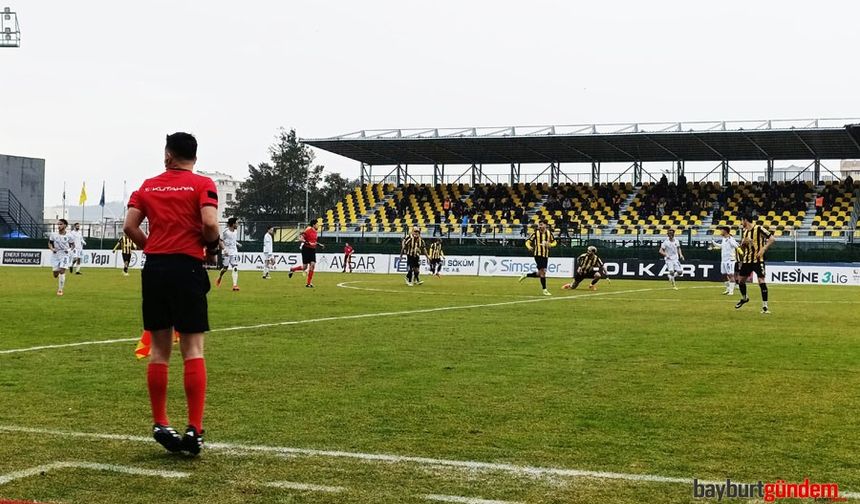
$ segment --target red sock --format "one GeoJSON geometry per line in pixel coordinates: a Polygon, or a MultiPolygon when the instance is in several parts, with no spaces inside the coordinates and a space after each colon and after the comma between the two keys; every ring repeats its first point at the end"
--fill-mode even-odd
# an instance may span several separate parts
{"type": "Polygon", "coordinates": [[[290,269],[291,272],[299,271],[303,269],[303,266],[299,265],[297,266],[295,266],[290,269]]]}
{"type": "Polygon", "coordinates": [[[188,424],[196,428],[198,432],[202,431],[202,421],[204,408],[207,379],[205,361],[203,357],[186,360],[184,363],[184,384],[188,409],[188,424]]]}
{"type": "Polygon", "coordinates": [[[309,270],[307,278],[307,283],[309,286],[312,282],[312,279],[314,274],[314,270],[309,270]]]}
{"type": "Polygon", "coordinates": [[[147,368],[147,383],[150,399],[153,418],[154,423],[162,425],[169,425],[166,409],[168,380],[168,365],[163,363],[150,363],[147,368]]]}

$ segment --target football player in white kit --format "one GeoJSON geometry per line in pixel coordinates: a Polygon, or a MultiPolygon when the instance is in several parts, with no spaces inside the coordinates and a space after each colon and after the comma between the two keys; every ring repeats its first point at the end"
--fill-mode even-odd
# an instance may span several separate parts
{"type": "Polygon", "coordinates": [[[675,231],[671,229],[667,231],[668,238],[662,242],[659,251],[660,255],[664,256],[667,271],[667,275],[674,289],[677,290],[675,277],[682,274],[681,266],[679,260],[685,260],[680,247],[680,243],[674,239],[675,231]]]}
{"type": "Polygon", "coordinates": [[[232,273],[233,291],[239,291],[238,280],[238,270],[239,260],[238,249],[242,245],[238,243],[237,234],[237,218],[233,217],[228,219],[228,227],[222,232],[221,240],[223,247],[223,264],[218,278],[216,281],[216,287],[220,287],[222,278],[228,269],[232,268],[232,273]]]}
{"type": "Polygon", "coordinates": [[[735,280],[736,250],[739,246],[738,242],[732,237],[729,226],[721,226],[718,228],[721,233],[721,238],[718,240],[712,240],[713,245],[721,249],[721,274],[725,276],[725,282],[726,288],[722,295],[733,295],[735,287],[735,280]]]}
{"type": "Polygon", "coordinates": [[[81,261],[83,253],[83,246],[87,244],[82,235],[79,223],[74,223],[72,229],[69,233],[73,240],[73,246],[71,252],[71,262],[70,271],[74,271],[76,265],[78,270],[74,274],[81,275],[81,261]]]}
{"type": "Polygon", "coordinates": [[[263,254],[264,262],[262,279],[269,279],[270,268],[274,268],[273,244],[274,226],[268,226],[263,238],[263,254]]]}
{"type": "Polygon", "coordinates": [[[70,257],[74,242],[73,236],[66,230],[68,223],[66,219],[59,219],[57,224],[58,228],[58,232],[51,232],[49,236],[48,247],[52,251],[51,260],[51,264],[54,278],[58,278],[58,286],[57,295],[62,297],[65,283],[65,273],[70,263],[70,257]]]}

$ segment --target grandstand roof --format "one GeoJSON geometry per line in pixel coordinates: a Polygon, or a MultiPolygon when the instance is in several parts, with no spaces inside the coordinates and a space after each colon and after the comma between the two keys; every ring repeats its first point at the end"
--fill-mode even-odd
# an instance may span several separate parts
{"type": "Polygon", "coordinates": [[[370,165],[489,164],[570,162],[577,163],[601,162],[605,163],[643,161],[736,161],[800,159],[845,159],[860,158],[860,145],[847,130],[846,125],[859,119],[816,119],[805,120],[663,123],[637,123],[623,124],[481,128],[445,128],[365,130],[329,138],[305,139],[305,143],[370,165]]]}

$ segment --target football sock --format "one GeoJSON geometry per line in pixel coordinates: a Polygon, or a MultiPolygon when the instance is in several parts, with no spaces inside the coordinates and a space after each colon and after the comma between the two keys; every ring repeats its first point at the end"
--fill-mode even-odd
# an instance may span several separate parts
{"type": "Polygon", "coordinates": [[[543,289],[546,289],[546,278],[544,277],[540,277],[540,282],[543,289]]]}
{"type": "Polygon", "coordinates": [[[267,276],[269,273],[269,264],[268,262],[264,262],[263,275],[263,276],[267,276]]]}
{"type": "Polygon", "coordinates": [[[410,269],[407,271],[406,278],[408,282],[412,282],[412,277],[413,273],[412,269],[410,269]]]}
{"type": "Polygon", "coordinates": [[[299,265],[298,265],[291,268],[290,271],[293,272],[299,271],[303,269],[303,266],[299,265]]]}
{"type": "Polygon", "coordinates": [[[310,270],[309,268],[308,272],[307,281],[307,285],[311,285],[315,270],[310,270]]]}
{"type": "Polygon", "coordinates": [[[419,272],[416,270],[413,275],[413,277],[415,281],[416,282],[420,281],[419,278],[419,272]]]}
{"type": "Polygon", "coordinates": [[[207,382],[205,359],[201,357],[187,360],[184,363],[184,385],[186,396],[188,411],[188,424],[196,428],[198,432],[202,432],[202,422],[204,407],[207,382]]]}
{"type": "Polygon", "coordinates": [[[596,285],[600,279],[596,278],[592,280],[591,285],[596,285]]]}
{"type": "Polygon", "coordinates": [[[167,415],[166,410],[168,379],[168,365],[164,363],[150,363],[147,368],[147,383],[150,399],[152,414],[154,423],[162,425],[168,425],[169,421],[167,415]]]}
{"type": "Polygon", "coordinates": [[[534,278],[539,276],[537,272],[532,272],[525,275],[528,277],[534,278]]]}
{"type": "Polygon", "coordinates": [[[232,279],[233,285],[234,287],[238,285],[238,269],[236,268],[234,268],[232,272],[232,279]]]}
{"type": "Polygon", "coordinates": [[[762,299],[764,308],[765,307],[767,307],[768,297],[768,288],[766,283],[761,283],[763,284],[759,284],[761,291],[762,299]]]}
{"type": "Polygon", "coordinates": [[[737,286],[739,287],[742,298],[746,299],[747,297],[747,288],[746,283],[741,283],[737,286]]]}
{"type": "Polygon", "coordinates": [[[59,291],[64,289],[65,281],[65,275],[64,273],[58,275],[58,287],[59,291]]]}
{"type": "Polygon", "coordinates": [[[731,294],[733,294],[735,289],[735,282],[728,282],[728,287],[730,295],[731,294]]]}
{"type": "Polygon", "coordinates": [[[123,271],[124,273],[128,273],[128,266],[126,266],[128,265],[124,266],[123,271]]]}

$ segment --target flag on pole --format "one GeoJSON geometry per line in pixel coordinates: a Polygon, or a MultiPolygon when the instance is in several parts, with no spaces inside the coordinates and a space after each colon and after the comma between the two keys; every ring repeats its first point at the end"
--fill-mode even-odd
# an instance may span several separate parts
{"type": "MultiPolygon", "coordinates": [[[[136,347],[134,352],[137,359],[140,360],[144,359],[150,356],[151,350],[151,338],[152,336],[150,331],[144,330],[136,347]]],[[[179,342],[179,335],[177,332],[173,332],[173,343],[175,344],[179,342]]]]}
{"type": "Polygon", "coordinates": [[[87,200],[87,194],[86,192],[85,181],[82,186],[82,187],[79,198],[79,205],[84,205],[87,200]]]}
{"type": "Polygon", "coordinates": [[[103,209],[105,205],[105,184],[103,181],[103,186],[100,199],[99,204],[103,209]]]}

